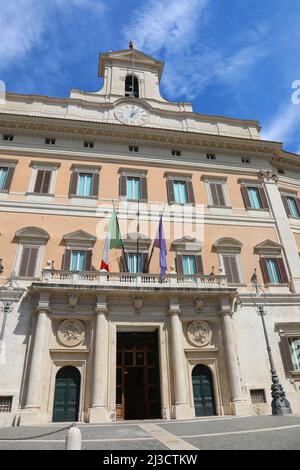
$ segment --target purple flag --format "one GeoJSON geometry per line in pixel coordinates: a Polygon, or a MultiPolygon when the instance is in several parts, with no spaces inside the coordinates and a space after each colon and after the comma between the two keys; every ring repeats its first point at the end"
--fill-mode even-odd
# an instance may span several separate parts
{"type": "Polygon", "coordinates": [[[160,275],[162,280],[166,277],[167,265],[167,261],[166,257],[167,253],[166,243],[164,235],[162,220],[162,216],[161,216],[159,224],[158,230],[155,241],[154,242],[154,246],[160,249],[160,275]]]}

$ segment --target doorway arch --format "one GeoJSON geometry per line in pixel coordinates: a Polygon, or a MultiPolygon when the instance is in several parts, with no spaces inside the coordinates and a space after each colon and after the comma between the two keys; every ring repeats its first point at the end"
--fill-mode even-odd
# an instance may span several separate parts
{"type": "Polygon", "coordinates": [[[76,367],[70,366],[64,366],[56,373],[55,387],[53,411],[53,422],[61,422],[78,421],[79,405],[80,390],[81,376],[79,371],[76,367]]]}
{"type": "Polygon", "coordinates": [[[213,380],[212,375],[210,370],[206,365],[198,364],[193,368],[192,375],[193,392],[194,396],[195,416],[209,416],[216,415],[216,411],[214,393],[213,380]]]}

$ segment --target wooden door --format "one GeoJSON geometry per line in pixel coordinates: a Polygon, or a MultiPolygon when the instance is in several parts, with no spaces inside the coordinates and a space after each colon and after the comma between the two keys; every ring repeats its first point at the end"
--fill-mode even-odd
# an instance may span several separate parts
{"type": "Polygon", "coordinates": [[[194,396],[195,416],[210,416],[216,414],[215,407],[214,394],[212,376],[209,368],[203,365],[198,365],[194,367],[192,374],[193,392],[194,396]]]}
{"type": "Polygon", "coordinates": [[[78,420],[80,389],[80,373],[77,368],[71,366],[67,366],[60,369],[56,375],[55,390],[53,413],[53,422],[67,422],[78,421],[78,420]]]}

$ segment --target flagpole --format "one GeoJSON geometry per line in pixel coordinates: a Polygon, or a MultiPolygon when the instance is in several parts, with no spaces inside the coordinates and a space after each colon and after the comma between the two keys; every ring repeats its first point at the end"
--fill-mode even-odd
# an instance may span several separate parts
{"type": "MultiPolygon", "coordinates": [[[[127,260],[127,256],[126,255],[124,246],[122,237],[120,237],[122,249],[123,257],[124,261],[126,266],[125,266],[127,271],[125,272],[129,272],[127,260]]],[[[117,225],[118,233],[121,234],[119,224],[118,217],[115,208],[114,201],[112,198],[113,208],[116,214],[116,221],[117,225]]]]}
{"type": "MultiPolygon", "coordinates": [[[[155,246],[155,240],[154,238],[153,244],[150,255],[147,266],[147,271],[146,269],[147,274],[149,272],[149,268],[150,264],[153,254],[155,246]]],[[[166,204],[165,202],[163,209],[159,218],[159,222],[160,221],[162,217],[165,210],[166,204]]]]}
{"type": "Polygon", "coordinates": [[[139,272],[138,268],[139,266],[139,234],[140,230],[139,217],[140,216],[139,209],[139,201],[138,199],[138,203],[137,218],[137,243],[136,247],[137,259],[137,272],[139,272]]]}

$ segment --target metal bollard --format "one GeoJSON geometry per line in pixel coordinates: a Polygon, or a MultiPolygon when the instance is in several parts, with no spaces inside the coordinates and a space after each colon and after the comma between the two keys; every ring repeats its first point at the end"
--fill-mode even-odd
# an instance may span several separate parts
{"type": "Polygon", "coordinates": [[[81,450],[81,432],[79,428],[77,427],[76,423],[73,423],[71,427],[68,430],[66,437],[65,446],[65,450],[81,450]]]}

